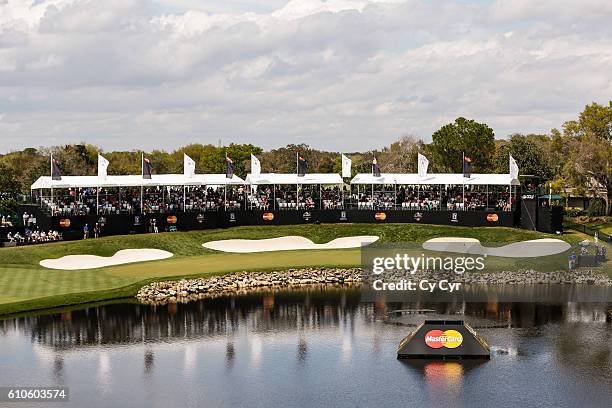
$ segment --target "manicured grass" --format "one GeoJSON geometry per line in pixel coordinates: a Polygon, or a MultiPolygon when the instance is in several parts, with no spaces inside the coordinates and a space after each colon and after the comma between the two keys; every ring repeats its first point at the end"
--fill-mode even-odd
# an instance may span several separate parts
{"type": "Polygon", "coordinates": [[[593,218],[587,217],[575,217],[573,218],[569,218],[569,222],[570,221],[577,224],[582,225],[592,230],[609,235],[612,235],[612,222],[609,221],[611,217],[597,217],[593,218]]]}
{"type": "MultiPolygon", "coordinates": [[[[270,253],[238,254],[220,253],[202,248],[202,243],[212,240],[236,238],[256,239],[295,235],[304,236],[318,243],[323,243],[338,237],[360,235],[378,235],[381,239],[376,245],[392,243],[421,243],[430,238],[444,236],[460,236],[480,239],[484,243],[500,244],[550,236],[537,232],[505,228],[476,228],[407,224],[329,224],[315,225],[248,227],[200,231],[108,237],[92,240],[54,243],[34,246],[6,248],[0,249],[0,314],[13,313],[21,311],[133,296],[142,285],[155,280],[214,275],[246,270],[251,271],[264,271],[306,267],[347,267],[360,265],[360,251],[356,249],[308,251],[285,251],[270,253]],[[40,260],[74,254],[112,255],[119,250],[129,248],[155,248],[167,250],[176,255],[166,260],[124,265],[92,270],[72,271],[50,270],[38,266],[40,260]]],[[[575,233],[561,237],[573,243],[583,238],[575,233]]]]}

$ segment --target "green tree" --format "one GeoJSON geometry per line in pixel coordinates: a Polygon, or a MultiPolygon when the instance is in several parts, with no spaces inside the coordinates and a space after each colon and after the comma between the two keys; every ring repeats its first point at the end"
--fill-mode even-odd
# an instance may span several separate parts
{"type": "Polygon", "coordinates": [[[606,191],[606,214],[610,214],[610,200],[612,196],[612,139],[611,135],[612,129],[612,101],[606,106],[595,103],[586,106],[579,116],[578,120],[566,122],[563,127],[564,135],[569,141],[569,162],[567,166],[567,172],[576,188],[581,185],[597,195],[600,189],[606,191]]]}
{"type": "Polygon", "coordinates": [[[509,173],[509,153],[513,156],[517,163],[521,174],[540,176],[545,181],[552,179],[554,175],[547,157],[543,148],[531,138],[527,136],[519,134],[513,134],[507,142],[499,145],[496,151],[493,162],[495,171],[499,173],[509,173]]]}
{"type": "Polygon", "coordinates": [[[495,150],[494,133],[492,129],[485,124],[481,123],[461,117],[459,117],[452,123],[443,126],[432,135],[432,142],[430,146],[433,162],[433,168],[439,171],[459,173],[462,172],[462,154],[464,153],[472,159],[474,172],[485,172],[490,170],[491,166],[491,161],[495,150]]]}

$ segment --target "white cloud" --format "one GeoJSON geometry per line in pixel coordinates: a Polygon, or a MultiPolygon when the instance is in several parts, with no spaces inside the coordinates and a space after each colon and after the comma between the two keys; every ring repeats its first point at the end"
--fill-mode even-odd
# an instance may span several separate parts
{"type": "Polygon", "coordinates": [[[190,1],[123,0],[56,0],[52,1],[0,0],[0,150],[78,141],[93,142],[107,148],[170,148],[190,142],[248,142],[269,147],[302,141],[318,147],[348,151],[382,146],[409,132],[427,140],[435,129],[461,115],[489,123],[500,137],[513,132],[544,132],[576,116],[582,106],[593,101],[606,102],[612,95],[612,29],[609,25],[612,9],[608,1],[586,0],[581,8],[567,0],[533,2],[506,0],[493,3],[413,0],[316,0],[256,2],[213,2],[214,7],[198,8],[190,1]]]}

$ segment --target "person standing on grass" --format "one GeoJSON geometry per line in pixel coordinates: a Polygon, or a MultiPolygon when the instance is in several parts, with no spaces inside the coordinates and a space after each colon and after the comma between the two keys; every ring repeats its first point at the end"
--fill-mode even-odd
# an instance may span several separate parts
{"type": "Polygon", "coordinates": [[[94,227],[94,238],[98,238],[99,236],[100,231],[99,226],[99,225],[97,222],[94,227]]]}
{"type": "Polygon", "coordinates": [[[87,222],[83,228],[83,239],[88,239],[89,237],[89,228],[87,222]]]}
{"type": "Polygon", "coordinates": [[[23,223],[24,227],[27,226],[28,221],[29,217],[30,216],[26,213],[28,212],[24,212],[22,216],[23,220],[23,223]]]}

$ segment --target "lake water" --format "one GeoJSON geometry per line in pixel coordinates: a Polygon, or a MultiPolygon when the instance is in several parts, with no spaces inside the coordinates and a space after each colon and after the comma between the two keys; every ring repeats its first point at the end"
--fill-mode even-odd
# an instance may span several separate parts
{"type": "MultiPolygon", "coordinates": [[[[68,403],[47,406],[93,407],[307,407],[401,407],[594,406],[609,407],[612,402],[612,324],[606,322],[606,312],[612,305],[592,303],[541,304],[529,303],[497,303],[456,305],[436,303],[392,304],[362,302],[359,289],[314,289],[286,291],[205,300],[194,303],[151,307],[128,302],[0,321],[0,386],[67,386],[71,390],[68,403]],[[386,310],[430,307],[444,314],[462,309],[469,316],[487,317],[508,322],[510,327],[478,330],[492,346],[491,360],[483,362],[409,362],[397,360],[395,352],[399,342],[411,328],[387,324],[382,319],[386,310]]],[[[7,406],[45,406],[39,403],[20,403],[7,406]]]]}

